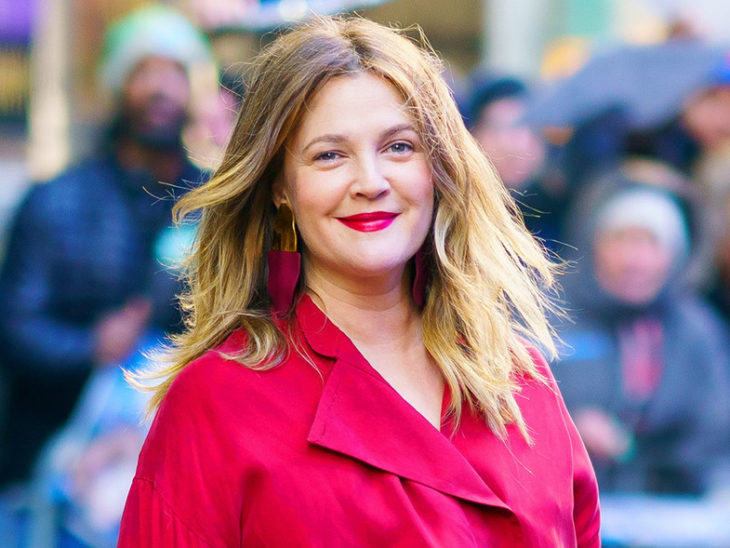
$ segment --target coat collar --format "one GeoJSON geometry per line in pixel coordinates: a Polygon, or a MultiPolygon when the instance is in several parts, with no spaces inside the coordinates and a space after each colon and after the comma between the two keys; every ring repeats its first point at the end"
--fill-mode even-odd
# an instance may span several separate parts
{"type": "Polygon", "coordinates": [[[467,460],[444,434],[436,429],[392,388],[367,362],[346,335],[339,330],[306,295],[297,307],[297,321],[310,348],[319,355],[334,359],[334,365],[325,382],[322,395],[308,437],[310,443],[354,458],[380,469],[428,486],[449,495],[476,503],[511,510],[484,481],[467,460]]]}

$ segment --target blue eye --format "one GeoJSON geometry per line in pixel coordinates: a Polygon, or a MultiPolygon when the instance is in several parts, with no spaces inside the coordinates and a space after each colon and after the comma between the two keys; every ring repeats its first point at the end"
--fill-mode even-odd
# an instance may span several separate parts
{"type": "Polygon", "coordinates": [[[340,156],[337,152],[328,151],[319,154],[315,156],[315,160],[329,161],[333,161],[338,159],[341,157],[340,156]]]}
{"type": "Polygon", "coordinates": [[[391,144],[388,148],[389,151],[400,154],[407,152],[413,151],[413,146],[406,142],[398,142],[391,144]]]}

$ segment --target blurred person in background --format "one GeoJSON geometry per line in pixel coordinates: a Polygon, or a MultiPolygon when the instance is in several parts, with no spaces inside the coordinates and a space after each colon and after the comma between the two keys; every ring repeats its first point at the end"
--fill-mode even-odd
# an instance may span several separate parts
{"type": "Polygon", "coordinates": [[[521,208],[527,228],[546,243],[547,247],[555,247],[555,241],[560,233],[563,209],[562,180],[556,170],[549,168],[548,159],[549,147],[542,134],[527,123],[525,116],[531,92],[526,83],[516,77],[478,72],[469,81],[468,98],[462,110],[469,129],[492,163],[501,179],[521,208]]]}
{"type": "Polygon", "coordinates": [[[8,421],[0,437],[0,486],[27,478],[42,443],[67,419],[90,372],[128,358],[148,328],[175,329],[180,322],[174,301],[176,282],[155,257],[169,223],[174,197],[201,180],[203,174],[188,161],[180,139],[187,119],[191,93],[188,70],[194,63],[210,58],[205,38],[181,15],[168,7],[148,6],[117,22],[107,34],[100,75],[102,84],[115,94],[115,115],[98,153],[47,183],[35,186],[26,196],[16,216],[0,278],[0,360],[10,380],[8,421]]]}
{"type": "Polygon", "coordinates": [[[545,146],[540,136],[524,123],[523,118],[526,108],[528,90],[526,84],[516,78],[480,74],[473,78],[470,100],[468,106],[468,121],[471,133],[482,147],[496,169],[505,185],[510,189],[521,190],[528,186],[544,165],[545,155],[545,146]]]}
{"type": "MultiPolygon", "coordinates": [[[[593,183],[578,199],[570,219],[578,249],[573,258],[577,260],[575,272],[564,280],[567,304],[575,323],[562,326],[559,333],[569,348],[553,368],[561,390],[594,464],[602,492],[633,492],[701,494],[726,490],[730,485],[730,386],[728,382],[730,363],[727,329],[718,316],[680,281],[690,253],[689,229],[677,196],[658,185],[648,185],[632,173],[619,172],[593,183]]],[[[655,165],[658,175],[671,173],[665,166],[655,165]]]]}

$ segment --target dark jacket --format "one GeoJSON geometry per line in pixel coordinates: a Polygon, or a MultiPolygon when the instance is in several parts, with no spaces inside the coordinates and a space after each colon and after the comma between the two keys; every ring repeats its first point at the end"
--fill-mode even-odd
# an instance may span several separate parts
{"type": "Polygon", "coordinates": [[[183,189],[201,181],[202,173],[191,164],[187,164],[182,177],[171,186],[160,185],[149,173],[124,170],[110,153],[73,167],[50,182],[33,186],[19,209],[9,239],[7,253],[0,276],[0,362],[10,383],[7,431],[0,437],[4,456],[0,469],[0,484],[25,474],[42,441],[65,421],[93,364],[93,328],[102,315],[123,306],[130,298],[141,297],[153,300],[155,324],[166,329],[180,321],[174,306],[175,282],[155,256],[155,244],[171,222],[172,190],[179,195],[183,189]]]}
{"type": "Polygon", "coordinates": [[[683,264],[676,264],[669,281],[655,300],[642,306],[630,306],[620,302],[603,291],[594,277],[592,246],[595,228],[592,223],[596,210],[622,187],[606,185],[577,205],[573,218],[574,237],[578,247],[575,270],[564,281],[567,302],[574,323],[563,322],[558,332],[568,346],[553,369],[569,410],[573,413],[587,407],[597,407],[616,417],[633,435],[634,449],[618,462],[593,460],[601,489],[605,491],[631,491],[672,492],[699,494],[713,488],[730,485],[730,435],[730,347],[726,327],[715,313],[693,293],[679,285],[683,264]],[[621,334],[643,323],[659,328],[661,343],[654,354],[661,371],[657,386],[646,399],[628,397],[624,389],[620,340],[621,334]]]}

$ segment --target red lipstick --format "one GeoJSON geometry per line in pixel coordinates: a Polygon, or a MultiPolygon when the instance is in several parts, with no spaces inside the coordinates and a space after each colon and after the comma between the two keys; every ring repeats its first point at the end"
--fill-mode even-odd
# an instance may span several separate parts
{"type": "Polygon", "coordinates": [[[363,232],[373,232],[385,229],[391,224],[399,214],[391,212],[384,212],[380,211],[378,212],[363,213],[346,217],[336,218],[341,222],[352,229],[363,232]]]}

